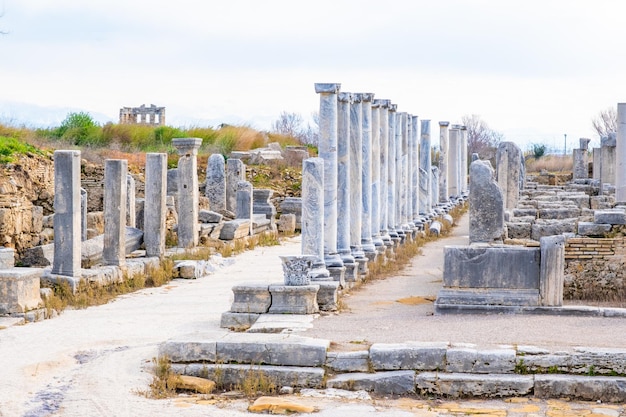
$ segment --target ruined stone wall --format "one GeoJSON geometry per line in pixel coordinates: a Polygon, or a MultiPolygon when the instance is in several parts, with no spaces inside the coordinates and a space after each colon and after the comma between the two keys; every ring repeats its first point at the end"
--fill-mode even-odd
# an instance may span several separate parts
{"type": "Polygon", "coordinates": [[[565,250],[565,277],[564,298],[573,300],[606,301],[626,300],[626,238],[621,236],[613,238],[574,238],[568,239],[565,250]]]}

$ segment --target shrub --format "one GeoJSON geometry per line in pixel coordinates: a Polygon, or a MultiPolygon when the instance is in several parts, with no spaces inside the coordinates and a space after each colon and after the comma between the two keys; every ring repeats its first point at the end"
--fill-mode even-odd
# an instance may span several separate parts
{"type": "Polygon", "coordinates": [[[31,145],[27,143],[22,142],[16,138],[12,137],[0,136],[0,164],[5,164],[15,162],[18,155],[25,155],[30,153],[37,154],[43,154],[40,150],[31,145]]]}
{"type": "Polygon", "coordinates": [[[103,143],[102,129],[100,127],[87,112],[77,112],[69,113],[59,127],[53,131],[53,135],[59,138],[65,139],[78,146],[93,145],[99,145],[103,143]]]}

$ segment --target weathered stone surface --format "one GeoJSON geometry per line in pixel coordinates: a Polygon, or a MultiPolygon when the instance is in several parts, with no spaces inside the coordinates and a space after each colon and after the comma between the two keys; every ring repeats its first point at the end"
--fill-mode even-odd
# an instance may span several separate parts
{"type": "Polygon", "coordinates": [[[275,207],[270,200],[274,192],[273,190],[269,189],[258,189],[254,188],[253,191],[253,214],[263,214],[270,221],[273,226],[277,212],[275,207]]]}
{"type": "Polygon", "coordinates": [[[186,365],[182,364],[172,364],[173,371],[180,374],[199,376],[205,376],[211,379],[217,379],[219,376],[220,385],[227,389],[239,386],[246,380],[262,374],[270,381],[279,386],[283,386],[317,388],[321,388],[323,384],[325,372],[322,368],[304,367],[282,366],[239,364],[190,364],[186,365]]]}
{"type": "Polygon", "coordinates": [[[512,349],[500,349],[480,350],[469,348],[451,348],[447,350],[445,371],[452,373],[492,373],[497,374],[514,373],[516,362],[516,352],[512,349]]]}
{"type": "Polygon", "coordinates": [[[594,223],[601,224],[621,225],[626,224],[626,212],[621,209],[610,209],[608,210],[596,210],[594,213],[594,223]]]}
{"type": "Polygon", "coordinates": [[[522,306],[539,306],[539,289],[503,289],[481,288],[451,289],[444,288],[438,292],[437,299],[435,305],[437,313],[450,313],[483,314],[511,312],[516,312],[521,310],[522,306]]]}
{"type": "Polygon", "coordinates": [[[304,405],[288,399],[277,397],[260,397],[255,400],[253,404],[248,407],[248,411],[257,413],[264,412],[268,412],[272,414],[304,413],[314,413],[315,407],[304,405]]]}
{"type": "Polygon", "coordinates": [[[237,185],[239,181],[245,181],[245,172],[246,172],[244,163],[241,160],[229,158],[226,163],[226,209],[232,212],[236,212],[236,199],[237,185]]]}
{"type": "Polygon", "coordinates": [[[300,230],[301,226],[302,204],[302,199],[299,197],[286,197],[283,201],[280,206],[282,214],[294,214],[296,217],[296,229],[300,230]]]}
{"type": "Polygon", "coordinates": [[[38,268],[13,268],[9,269],[0,269],[0,314],[6,314],[23,313],[41,307],[42,301],[40,294],[40,278],[43,271],[38,268]]]}
{"type": "Polygon", "coordinates": [[[279,218],[277,226],[278,226],[278,231],[284,233],[290,234],[295,232],[296,228],[296,215],[292,213],[288,213],[286,214],[282,214],[279,218]]]}
{"type": "Polygon", "coordinates": [[[445,366],[445,358],[447,343],[411,342],[388,344],[379,343],[373,344],[370,348],[370,358],[373,369],[378,370],[430,370],[443,369],[445,366]]]}
{"type": "Polygon", "coordinates": [[[533,389],[533,376],[519,375],[496,375],[453,373],[449,374],[443,373],[430,373],[426,372],[417,374],[415,379],[417,392],[423,395],[427,394],[442,395],[455,398],[470,397],[474,396],[479,397],[498,397],[521,396],[531,393],[533,389]]]}
{"type": "Polygon", "coordinates": [[[541,237],[540,242],[541,261],[540,270],[540,291],[541,305],[546,306],[561,306],[563,301],[563,289],[565,261],[565,237],[561,235],[541,237]]]}
{"type": "Polygon", "coordinates": [[[507,222],[506,224],[507,234],[508,239],[530,239],[532,227],[532,223],[522,222],[507,222]]]}
{"type": "Polygon", "coordinates": [[[534,392],[535,396],[541,398],[553,398],[566,397],[592,401],[613,402],[621,402],[626,401],[626,378],[620,377],[597,377],[549,374],[551,375],[535,375],[534,392]]]}
{"type": "Polygon", "coordinates": [[[515,246],[445,246],[444,251],[444,287],[455,288],[491,288],[514,289],[539,289],[539,274],[540,252],[538,248],[530,248],[515,246]],[[501,262],[505,258],[508,262],[501,262]]]}
{"type": "Polygon", "coordinates": [[[198,216],[200,224],[201,223],[217,223],[221,222],[224,216],[222,214],[209,210],[200,210],[198,216]]]}
{"type": "Polygon", "coordinates": [[[610,224],[599,224],[588,222],[584,222],[580,221],[578,224],[578,235],[592,237],[604,237],[607,233],[611,231],[612,225],[610,224]]]}
{"type": "Polygon", "coordinates": [[[158,351],[160,357],[168,357],[172,363],[205,362],[216,362],[216,344],[215,339],[211,340],[205,340],[201,337],[195,337],[169,341],[162,343],[159,347],[158,351]]]}
{"type": "Polygon", "coordinates": [[[309,152],[307,147],[303,146],[285,146],[284,156],[285,162],[288,166],[297,167],[301,167],[303,160],[310,157],[309,152]]]}
{"type": "Polygon", "coordinates": [[[269,288],[272,298],[272,303],[269,310],[270,314],[312,314],[319,312],[319,306],[317,302],[317,296],[320,286],[316,285],[289,286],[284,285],[270,285],[269,288]]]}
{"type": "Polygon", "coordinates": [[[489,162],[480,160],[472,162],[470,169],[470,195],[469,199],[470,209],[470,242],[491,242],[495,240],[502,240],[504,232],[504,204],[502,192],[494,178],[494,171],[489,162]]]}
{"type": "Polygon", "coordinates": [[[13,268],[15,263],[15,252],[13,248],[0,247],[0,269],[6,269],[13,268]]]}
{"type": "Polygon", "coordinates": [[[183,375],[179,375],[175,380],[175,389],[180,390],[191,391],[197,393],[204,394],[208,394],[214,391],[216,384],[214,381],[205,378],[183,375]]]}
{"type": "Polygon", "coordinates": [[[315,285],[319,285],[319,290],[317,294],[317,301],[320,311],[336,311],[338,308],[337,301],[338,303],[338,295],[340,284],[340,282],[336,281],[315,281],[315,285]]]}
{"type": "Polygon", "coordinates": [[[547,236],[560,235],[564,233],[575,233],[577,229],[577,218],[572,218],[570,219],[559,220],[539,219],[532,225],[531,235],[531,239],[539,241],[541,237],[547,236]]]}
{"type": "Polygon", "coordinates": [[[264,284],[251,284],[247,285],[237,285],[232,287],[234,298],[230,311],[232,312],[245,313],[266,313],[271,305],[272,301],[268,285],[264,284]]]}
{"type": "Polygon", "coordinates": [[[365,350],[363,351],[341,352],[328,352],[325,366],[336,372],[369,372],[369,352],[365,350]]]}
{"type": "Polygon", "coordinates": [[[222,227],[219,238],[223,240],[231,240],[241,238],[249,235],[250,231],[250,219],[236,219],[225,222],[222,227]]]}
{"type": "Polygon", "coordinates": [[[496,177],[499,187],[502,191],[504,206],[508,210],[515,208],[519,199],[521,179],[522,177],[522,163],[523,159],[521,149],[515,143],[504,141],[499,144],[496,153],[496,177]]]}
{"type": "Polygon", "coordinates": [[[286,366],[320,367],[325,363],[327,350],[331,342],[327,340],[284,334],[238,333],[230,333],[217,341],[217,357],[219,362],[230,363],[279,365],[286,366]]]}
{"type": "Polygon", "coordinates": [[[127,213],[127,178],[128,164],[127,160],[123,160],[107,159],[105,163],[104,215],[103,258],[104,264],[109,265],[123,266],[125,263],[125,233],[127,213]]]}
{"type": "Polygon", "coordinates": [[[576,207],[565,207],[561,208],[545,208],[539,209],[539,218],[544,219],[566,219],[578,217],[580,214],[580,209],[576,207]]]}
{"type": "Polygon", "coordinates": [[[250,313],[228,312],[224,312],[221,316],[220,327],[230,329],[236,331],[241,331],[246,330],[253,326],[261,315],[258,313],[250,313]]]}
{"type": "Polygon", "coordinates": [[[356,373],[342,374],[328,380],[326,384],[327,388],[332,388],[352,390],[363,390],[381,395],[393,395],[410,394],[415,392],[415,371],[391,371],[389,372],[365,373],[356,373]]]}
{"type": "Polygon", "coordinates": [[[600,348],[578,347],[573,354],[543,352],[535,355],[527,355],[520,359],[529,371],[537,373],[547,373],[554,370],[567,373],[582,374],[594,373],[607,375],[615,373],[620,374],[626,374],[626,350],[613,348],[600,348]]]}
{"type": "Polygon", "coordinates": [[[225,167],[225,160],[222,154],[213,154],[208,158],[206,177],[205,194],[209,201],[210,210],[217,211],[226,209],[226,190],[225,167]]]}
{"type": "Polygon", "coordinates": [[[537,213],[537,209],[535,208],[517,208],[512,210],[514,218],[515,217],[522,217],[529,216],[536,217],[537,213]]]}

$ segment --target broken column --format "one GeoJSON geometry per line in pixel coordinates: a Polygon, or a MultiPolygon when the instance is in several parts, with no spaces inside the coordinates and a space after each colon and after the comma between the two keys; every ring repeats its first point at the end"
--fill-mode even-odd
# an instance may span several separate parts
{"type": "Polygon", "coordinates": [[[496,152],[496,176],[497,182],[504,198],[504,204],[505,210],[511,210],[516,209],[520,194],[520,180],[522,173],[521,167],[522,153],[520,148],[514,142],[501,142],[496,152]]]}
{"type": "Polygon", "coordinates": [[[615,196],[616,202],[626,202],[626,103],[618,103],[617,116],[616,154],[616,158],[615,159],[616,163],[615,180],[616,192],[615,196]]]}
{"type": "Polygon", "coordinates": [[[361,93],[362,105],[361,104],[362,113],[362,146],[361,150],[362,156],[362,163],[361,180],[362,184],[361,195],[362,200],[361,213],[361,245],[364,252],[369,261],[375,260],[376,256],[376,249],[372,239],[371,220],[371,206],[372,202],[371,198],[372,176],[371,178],[372,162],[372,127],[371,125],[373,93],[361,93]]]}
{"type": "Polygon", "coordinates": [[[314,255],[318,258],[313,264],[311,272],[310,272],[312,280],[321,280],[330,278],[329,271],[325,268],[324,257],[324,214],[323,210],[324,204],[324,160],[321,158],[308,158],[303,161],[302,176],[301,231],[301,251],[303,255],[314,255]]]}
{"type": "MultiPolygon", "coordinates": [[[[447,173],[448,193],[448,197],[451,198],[459,197],[461,193],[460,190],[460,152],[461,140],[460,125],[452,125],[449,131],[448,144],[447,173]]],[[[440,168],[440,177],[442,174],[440,168]]]]}
{"type": "Polygon", "coordinates": [[[80,151],[68,151],[62,150],[54,152],[55,187],[54,202],[54,208],[55,214],[53,219],[55,236],[54,241],[54,254],[52,274],[70,277],[81,277],[81,209],[80,192],[81,172],[80,165],[81,155],[80,151]]]}
{"type": "Polygon", "coordinates": [[[208,158],[206,177],[205,194],[209,201],[209,206],[212,211],[219,212],[226,209],[226,190],[225,167],[225,160],[222,154],[213,154],[208,158]]]}
{"type": "Polygon", "coordinates": [[[421,120],[420,144],[419,153],[420,183],[419,208],[420,214],[428,214],[432,211],[431,200],[431,159],[430,126],[430,120],[421,120]]]}
{"type": "Polygon", "coordinates": [[[573,149],[573,179],[588,179],[588,144],[590,141],[590,139],[584,138],[580,138],[579,141],[580,145],[579,149],[573,149]]]}
{"type": "Polygon", "coordinates": [[[136,226],[136,213],[135,202],[136,198],[135,193],[135,181],[133,177],[129,174],[127,174],[126,181],[126,187],[127,191],[126,200],[126,217],[125,222],[127,226],[135,228],[136,226]]]}
{"type": "Polygon", "coordinates": [[[166,224],[167,207],[166,203],[167,193],[167,154],[163,153],[146,153],[145,186],[144,223],[144,244],[146,251],[146,256],[151,257],[163,257],[165,250],[166,224]]]}
{"type": "Polygon", "coordinates": [[[237,185],[236,198],[236,205],[235,220],[244,220],[248,222],[249,235],[253,234],[252,222],[253,212],[253,188],[251,183],[247,181],[239,181],[237,185]]]}
{"type": "Polygon", "coordinates": [[[439,121],[440,131],[440,139],[439,144],[440,148],[439,163],[440,174],[439,179],[439,202],[444,203],[448,201],[448,137],[448,131],[449,121],[439,121]]]}
{"type": "Polygon", "coordinates": [[[407,113],[397,112],[395,114],[395,125],[394,148],[395,152],[394,193],[394,228],[400,239],[405,239],[405,233],[402,224],[403,183],[402,172],[402,155],[403,151],[402,147],[403,125],[402,121],[403,117],[407,113]]]}
{"type": "Polygon", "coordinates": [[[315,83],[315,92],[320,94],[320,106],[319,115],[320,133],[318,149],[318,154],[324,161],[324,259],[326,266],[336,280],[340,281],[343,276],[343,263],[337,252],[337,103],[337,95],[340,89],[340,83],[315,83]]]}
{"type": "Polygon", "coordinates": [[[616,168],[617,170],[616,157],[617,154],[616,149],[616,133],[609,133],[609,135],[601,138],[601,148],[600,181],[602,188],[606,184],[616,185],[616,168]]]}
{"type": "Polygon", "coordinates": [[[494,172],[489,161],[475,160],[470,166],[470,175],[469,218],[470,222],[469,227],[469,235],[470,243],[479,242],[484,242],[489,243],[502,240],[504,232],[504,201],[503,194],[495,179],[494,172]]]}
{"type": "Polygon", "coordinates": [[[88,238],[88,230],[87,232],[88,226],[87,222],[88,206],[88,196],[87,192],[84,188],[80,188],[81,213],[81,241],[86,241],[88,238]]]}
{"type": "Polygon", "coordinates": [[[103,209],[104,207],[104,230],[103,261],[105,265],[125,266],[126,234],[126,215],[127,193],[127,172],[128,164],[127,160],[107,159],[105,163],[103,209]]]}
{"type": "Polygon", "coordinates": [[[351,188],[350,169],[350,132],[351,128],[350,123],[350,111],[352,99],[352,93],[342,92],[338,94],[338,137],[337,158],[338,162],[337,166],[338,170],[337,178],[338,182],[337,193],[337,211],[342,214],[337,216],[337,249],[340,256],[346,269],[345,276],[346,281],[355,281],[358,268],[351,250],[350,233],[350,197],[351,188]]]}
{"type": "Polygon", "coordinates": [[[199,195],[197,171],[197,152],[202,143],[202,139],[198,138],[176,138],[171,141],[179,154],[178,169],[178,226],[177,230],[178,238],[178,247],[185,248],[191,248],[196,246],[198,242],[198,205],[199,195]]]}
{"type": "Polygon", "coordinates": [[[466,126],[461,126],[461,143],[460,156],[461,154],[460,162],[461,184],[460,183],[461,194],[466,194],[468,190],[468,134],[466,126]]]}
{"type": "Polygon", "coordinates": [[[541,305],[546,306],[562,306],[564,282],[565,258],[565,236],[561,234],[562,235],[546,236],[540,238],[541,263],[540,266],[540,282],[539,291],[541,305]]]}
{"type": "Polygon", "coordinates": [[[236,209],[236,199],[237,185],[239,181],[244,181],[246,172],[245,165],[240,159],[229,158],[226,163],[226,210],[235,213],[236,209]]]}

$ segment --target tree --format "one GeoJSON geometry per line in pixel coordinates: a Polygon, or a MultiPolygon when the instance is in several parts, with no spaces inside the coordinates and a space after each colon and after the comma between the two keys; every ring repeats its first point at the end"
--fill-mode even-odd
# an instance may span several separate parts
{"type": "Polygon", "coordinates": [[[466,115],[462,117],[462,124],[466,126],[468,139],[468,153],[470,154],[477,153],[481,159],[491,160],[495,155],[498,146],[504,137],[502,133],[496,131],[490,128],[484,120],[478,115],[473,114],[471,115],[466,115]]]}
{"type": "Polygon", "coordinates": [[[610,107],[606,109],[601,111],[596,117],[592,119],[592,124],[594,131],[601,137],[599,138],[606,137],[610,134],[617,131],[617,112],[615,107],[610,107]]]}
{"type": "Polygon", "coordinates": [[[280,115],[278,120],[272,123],[272,131],[279,134],[296,138],[298,138],[302,130],[303,119],[301,115],[297,113],[293,113],[283,111],[280,115]]]}

